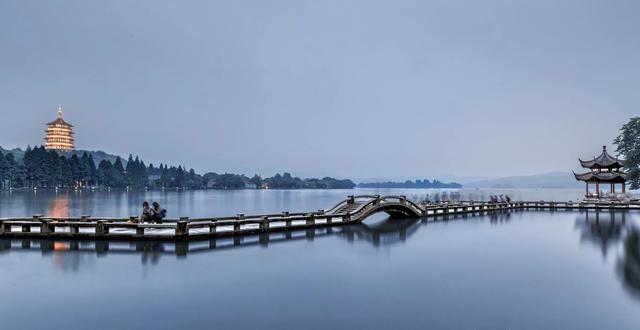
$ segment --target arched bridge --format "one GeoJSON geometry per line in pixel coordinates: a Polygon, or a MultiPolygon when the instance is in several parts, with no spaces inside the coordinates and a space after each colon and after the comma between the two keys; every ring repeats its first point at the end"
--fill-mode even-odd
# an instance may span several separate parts
{"type": "Polygon", "coordinates": [[[384,212],[388,214],[392,217],[401,218],[419,217],[425,215],[425,209],[416,203],[408,199],[404,196],[390,196],[368,195],[358,195],[356,196],[350,196],[325,212],[326,215],[346,216],[350,217],[351,221],[356,222],[362,221],[366,218],[375,213],[384,212]]]}

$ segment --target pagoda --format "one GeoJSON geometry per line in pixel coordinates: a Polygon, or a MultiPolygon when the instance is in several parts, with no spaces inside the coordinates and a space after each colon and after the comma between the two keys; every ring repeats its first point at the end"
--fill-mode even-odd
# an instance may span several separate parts
{"type": "Polygon", "coordinates": [[[46,124],[48,127],[46,131],[45,144],[45,148],[48,150],[55,150],[67,152],[75,149],[74,144],[72,125],[68,123],[63,119],[62,112],[62,107],[58,107],[58,112],[56,120],[53,121],[46,124]]]}
{"type": "Polygon", "coordinates": [[[574,173],[576,180],[583,181],[586,183],[586,198],[594,196],[589,193],[589,183],[595,183],[595,198],[601,198],[600,184],[609,184],[611,194],[616,192],[616,184],[621,184],[621,192],[625,193],[626,174],[623,169],[623,161],[608,154],[605,146],[603,146],[602,153],[598,156],[593,158],[593,160],[584,161],[579,159],[582,167],[590,170],[589,172],[578,174],[574,173]]]}

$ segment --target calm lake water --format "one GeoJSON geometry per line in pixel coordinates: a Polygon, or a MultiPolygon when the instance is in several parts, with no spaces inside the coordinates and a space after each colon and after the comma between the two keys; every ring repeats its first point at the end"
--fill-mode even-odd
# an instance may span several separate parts
{"type": "MultiPolygon", "coordinates": [[[[640,318],[640,212],[517,211],[508,213],[427,222],[423,219],[390,219],[381,213],[358,225],[232,239],[210,240],[185,244],[30,240],[0,240],[0,317],[3,329],[105,329],[138,328],[165,329],[214,328],[359,329],[639,329],[640,318]]],[[[137,214],[141,200],[157,200],[169,210],[169,217],[222,215],[327,209],[347,195],[371,193],[449,198],[453,191],[415,190],[357,190],[337,191],[218,191],[129,193],[83,192],[76,193],[30,192],[0,193],[0,217],[23,216],[38,213],[55,216],[127,216],[137,214]]],[[[509,193],[513,199],[538,199],[574,200],[580,197],[582,190],[524,190],[494,191],[460,191],[461,199],[482,199],[493,193],[509,193]]]]}

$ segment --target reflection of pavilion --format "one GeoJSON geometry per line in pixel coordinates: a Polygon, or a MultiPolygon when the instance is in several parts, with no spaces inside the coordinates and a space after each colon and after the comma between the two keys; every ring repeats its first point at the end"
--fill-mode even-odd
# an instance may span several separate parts
{"type": "Polygon", "coordinates": [[[581,241],[589,241],[599,246],[605,258],[609,248],[621,240],[626,224],[626,211],[587,211],[580,214],[576,219],[576,227],[581,229],[581,241]]]}
{"type": "Polygon", "coordinates": [[[628,232],[624,240],[624,255],[618,262],[617,269],[618,273],[621,277],[625,289],[634,297],[640,299],[640,231],[633,226],[628,232]]]}

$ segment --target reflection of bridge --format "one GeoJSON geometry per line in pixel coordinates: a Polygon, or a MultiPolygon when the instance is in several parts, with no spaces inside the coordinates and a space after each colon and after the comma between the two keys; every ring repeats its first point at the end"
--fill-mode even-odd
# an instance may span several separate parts
{"type": "Polygon", "coordinates": [[[417,232],[423,221],[417,218],[405,219],[397,219],[388,218],[371,224],[357,223],[349,226],[316,228],[303,230],[294,230],[276,233],[266,233],[255,235],[213,238],[203,240],[170,242],[158,241],[141,241],[121,242],[105,240],[91,240],[35,238],[7,239],[0,239],[0,254],[14,250],[39,253],[43,255],[55,255],[68,259],[73,263],[81,260],[78,255],[93,255],[101,256],[110,254],[127,255],[141,255],[144,263],[148,261],[154,263],[162,256],[168,256],[187,257],[187,255],[247,247],[258,246],[265,248],[271,245],[287,242],[300,241],[312,241],[330,236],[342,238],[351,243],[355,241],[368,242],[375,246],[387,246],[404,243],[410,236],[417,232]]]}
{"type": "Polygon", "coordinates": [[[640,204],[564,202],[504,202],[498,203],[476,202],[443,203],[433,204],[419,204],[401,196],[361,195],[363,196],[350,196],[327,211],[322,210],[308,213],[289,213],[253,215],[247,216],[240,214],[230,217],[192,219],[185,217],[175,220],[166,220],[163,224],[135,223],[137,218],[119,219],[84,216],[80,218],[55,218],[36,215],[31,218],[9,219],[0,219],[0,237],[30,237],[79,238],[126,240],[181,240],[244,235],[334,226],[361,222],[375,213],[384,212],[395,218],[414,218],[418,217],[431,218],[439,216],[452,216],[473,214],[492,213],[496,211],[518,209],[562,209],[566,210],[607,209],[640,209],[640,204]],[[20,231],[14,230],[18,226],[20,231]]]}

